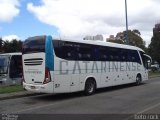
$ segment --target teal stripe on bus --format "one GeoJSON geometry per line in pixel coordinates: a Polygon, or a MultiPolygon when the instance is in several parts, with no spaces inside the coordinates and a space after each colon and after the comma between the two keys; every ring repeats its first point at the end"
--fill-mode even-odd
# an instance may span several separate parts
{"type": "Polygon", "coordinates": [[[53,71],[54,69],[54,59],[53,50],[54,52],[52,41],[52,37],[50,36],[46,36],[45,49],[45,57],[46,61],[45,64],[46,62],[46,66],[49,70],[53,71]]]}

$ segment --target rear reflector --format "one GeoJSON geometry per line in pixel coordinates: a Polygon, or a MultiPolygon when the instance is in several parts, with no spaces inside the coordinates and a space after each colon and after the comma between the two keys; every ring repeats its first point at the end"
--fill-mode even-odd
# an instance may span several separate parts
{"type": "Polygon", "coordinates": [[[45,76],[43,84],[45,84],[51,82],[50,70],[49,72],[48,68],[46,68],[45,71],[45,76]]]}
{"type": "Polygon", "coordinates": [[[25,84],[24,74],[22,72],[22,77],[21,82],[23,83],[24,82],[25,84]]]}

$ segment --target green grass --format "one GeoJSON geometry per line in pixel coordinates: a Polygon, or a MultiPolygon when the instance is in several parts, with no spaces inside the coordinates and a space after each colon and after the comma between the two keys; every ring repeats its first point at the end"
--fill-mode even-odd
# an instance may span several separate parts
{"type": "Polygon", "coordinates": [[[150,71],[149,73],[149,77],[153,77],[160,76],[160,71],[156,71],[154,72],[150,71]]]}
{"type": "Polygon", "coordinates": [[[0,86],[0,94],[9,93],[23,91],[24,90],[22,86],[20,85],[16,85],[12,86],[0,86]]]}

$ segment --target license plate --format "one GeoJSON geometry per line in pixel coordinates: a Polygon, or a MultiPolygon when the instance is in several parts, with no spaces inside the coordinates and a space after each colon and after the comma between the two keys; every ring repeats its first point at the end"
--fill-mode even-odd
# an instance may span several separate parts
{"type": "Polygon", "coordinates": [[[36,87],[35,86],[31,86],[31,89],[36,89],[36,87]]]}

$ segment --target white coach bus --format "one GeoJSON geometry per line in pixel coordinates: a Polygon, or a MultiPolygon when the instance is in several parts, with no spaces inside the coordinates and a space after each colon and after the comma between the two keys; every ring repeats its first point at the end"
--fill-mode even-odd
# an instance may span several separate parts
{"type": "Polygon", "coordinates": [[[147,55],[145,54],[143,50],[137,47],[126,45],[111,43],[107,42],[93,41],[88,40],[84,41],[74,40],[58,40],[54,39],[50,36],[37,36],[28,38],[23,44],[23,79],[23,86],[26,90],[34,92],[51,93],[66,93],[80,91],[85,91],[86,95],[90,95],[94,93],[97,88],[99,88],[118,85],[130,83],[135,83],[138,85],[143,81],[148,80],[148,66],[147,62],[152,59],[147,55]]]}
{"type": "Polygon", "coordinates": [[[22,82],[22,53],[18,52],[14,52],[16,53],[6,53],[0,54],[0,85],[8,85],[21,84],[22,82]]]}

